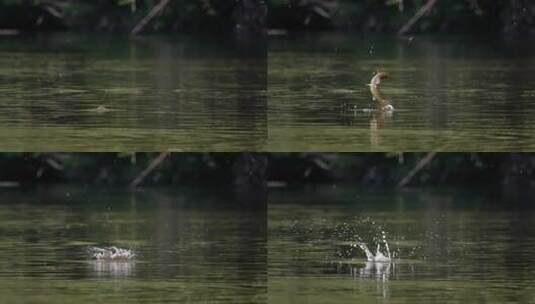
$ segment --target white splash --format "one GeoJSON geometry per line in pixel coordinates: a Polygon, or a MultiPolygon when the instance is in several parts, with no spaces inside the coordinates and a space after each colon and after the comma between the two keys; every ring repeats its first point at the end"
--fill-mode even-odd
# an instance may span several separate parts
{"type": "Polygon", "coordinates": [[[106,247],[102,248],[96,247],[90,247],[89,250],[91,257],[97,260],[106,261],[127,261],[132,259],[135,257],[135,253],[131,250],[118,248],[114,246],[106,247]]]}
{"type": "Polygon", "coordinates": [[[386,236],[384,230],[380,233],[382,234],[382,238],[381,242],[377,243],[377,247],[374,255],[369,249],[365,243],[359,242],[358,242],[352,246],[354,247],[358,247],[362,249],[365,253],[368,261],[371,262],[391,262],[393,258],[390,251],[388,243],[386,240],[386,236]],[[381,243],[383,243],[386,251],[384,253],[381,249],[381,243]]]}
{"type": "Polygon", "coordinates": [[[377,244],[377,248],[375,254],[371,252],[368,248],[366,244],[360,242],[353,245],[354,247],[358,247],[362,249],[365,253],[368,261],[371,262],[391,262],[392,258],[387,243],[386,246],[386,252],[384,253],[382,252],[380,248],[381,248],[380,244],[377,244]]]}

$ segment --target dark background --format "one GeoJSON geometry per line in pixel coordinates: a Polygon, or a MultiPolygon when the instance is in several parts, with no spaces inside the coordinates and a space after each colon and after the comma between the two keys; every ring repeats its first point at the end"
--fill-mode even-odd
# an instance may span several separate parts
{"type": "Polygon", "coordinates": [[[367,185],[390,186],[398,186],[402,180],[412,173],[406,185],[488,185],[510,183],[533,188],[535,173],[535,154],[528,153],[431,153],[171,153],[167,154],[157,153],[0,153],[0,182],[5,186],[21,186],[48,183],[75,183],[128,186],[146,170],[146,175],[135,187],[204,184],[216,184],[226,187],[264,189],[267,181],[287,184],[344,182],[354,182],[367,185]],[[153,169],[147,171],[152,163],[153,169]]]}
{"type": "MultiPolygon", "coordinates": [[[[161,0],[24,0],[0,0],[0,29],[14,29],[22,31],[48,30],[52,31],[65,30],[115,32],[129,32],[134,29],[144,17],[148,15],[160,4],[161,0]]],[[[265,26],[266,7],[264,1],[254,0],[240,0],[236,1],[220,0],[190,0],[182,1],[173,0],[162,2],[162,7],[147,24],[144,28],[143,32],[230,32],[235,31],[241,33],[245,31],[259,32],[263,30],[265,26]]]]}
{"type": "Polygon", "coordinates": [[[498,0],[492,1],[476,0],[329,0],[269,0],[268,27],[296,30],[346,30],[368,32],[397,33],[422,7],[429,3],[430,8],[414,24],[406,34],[413,33],[444,33],[475,34],[479,35],[483,33],[510,36],[518,36],[535,35],[535,2],[528,0],[498,0]]]}
{"type": "MultiPolygon", "coordinates": [[[[508,37],[535,36],[535,2],[528,0],[367,0],[194,0],[177,1],[172,0],[166,3],[143,28],[143,33],[166,32],[197,33],[202,32],[219,32],[254,33],[263,32],[266,28],[298,31],[343,30],[367,32],[396,33],[414,17],[420,9],[428,7],[405,33],[432,33],[487,34],[502,35],[508,37]]],[[[130,32],[161,2],[159,0],[0,0],[0,29],[23,31],[64,30],[114,32],[130,32]]]]}

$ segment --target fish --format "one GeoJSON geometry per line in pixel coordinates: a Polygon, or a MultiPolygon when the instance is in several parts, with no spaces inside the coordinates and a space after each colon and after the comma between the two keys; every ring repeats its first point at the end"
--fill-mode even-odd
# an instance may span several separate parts
{"type": "Polygon", "coordinates": [[[388,99],[384,98],[379,90],[379,86],[382,80],[390,78],[388,74],[384,72],[377,72],[372,78],[367,86],[370,86],[370,91],[372,95],[372,100],[377,101],[379,110],[387,112],[390,112],[395,110],[388,99]]]}

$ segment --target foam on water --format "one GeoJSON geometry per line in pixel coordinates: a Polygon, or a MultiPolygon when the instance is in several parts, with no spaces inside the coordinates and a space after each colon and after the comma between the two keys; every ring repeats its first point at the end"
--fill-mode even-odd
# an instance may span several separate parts
{"type": "Polygon", "coordinates": [[[135,253],[131,250],[127,249],[123,249],[113,246],[109,247],[105,247],[101,248],[97,247],[90,247],[89,250],[90,254],[93,259],[104,261],[127,261],[132,259],[135,257],[135,253]]]}

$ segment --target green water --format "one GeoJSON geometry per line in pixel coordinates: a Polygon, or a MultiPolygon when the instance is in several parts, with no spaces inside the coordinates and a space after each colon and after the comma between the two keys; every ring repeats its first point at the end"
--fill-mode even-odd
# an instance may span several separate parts
{"type": "Polygon", "coordinates": [[[4,190],[0,202],[0,289],[3,303],[152,303],[169,302],[192,303],[442,303],[532,303],[535,296],[535,268],[532,257],[535,251],[534,210],[529,207],[533,193],[497,189],[487,190],[450,188],[404,190],[400,192],[382,188],[363,189],[355,186],[318,186],[270,190],[268,211],[245,209],[240,197],[215,188],[166,189],[127,191],[122,189],[60,186],[32,189],[4,190]],[[127,262],[94,261],[88,252],[90,246],[113,246],[135,250],[136,258],[127,262]],[[384,234],[394,258],[392,263],[367,263],[365,253],[351,245],[357,241],[366,243],[373,250],[384,234]]]}
{"type": "Polygon", "coordinates": [[[200,151],[232,151],[255,150],[264,145],[267,133],[266,114],[266,64],[265,49],[260,45],[248,45],[234,41],[232,37],[199,37],[173,36],[138,38],[115,36],[90,36],[63,34],[11,37],[0,37],[0,151],[7,151],[200,151]],[[102,112],[94,111],[102,104],[110,111],[102,112]]]}
{"type": "Polygon", "coordinates": [[[351,34],[329,34],[300,34],[277,37],[271,37],[268,50],[268,117],[269,135],[268,146],[270,151],[427,151],[433,150],[456,151],[523,151],[535,149],[535,109],[533,105],[535,100],[535,48],[525,41],[516,43],[488,38],[436,37],[417,37],[410,41],[393,37],[351,34]],[[366,85],[376,70],[386,71],[391,77],[382,84],[381,89],[397,110],[392,116],[378,113],[362,113],[363,109],[375,109],[369,89],[366,85]]]}
{"type": "Polygon", "coordinates": [[[179,190],[164,189],[131,192],[115,189],[102,190],[93,188],[55,187],[51,189],[23,191],[4,191],[0,203],[0,291],[3,303],[210,303],[264,303],[266,299],[266,250],[265,211],[247,211],[235,206],[233,197],[215,189],[179,190]],[[132,262],[100,262],[91,259],[87,251],[88,246],[111,246],[133,249],[137,256],[132,262]]]}
{"type": "Polygon", "coordinates": [[[140,38],[62,34],[13,37],[0,37],[0,150],[7,151],[271,151],[526,151],[535,149],[534,77],[535,54],[533,45],[484,38],[440,37],[417,37],[410,41],[393,37],[331,34],[299,34],[269,38],[267,50],[262,42],[241,43],[230,37],[159,36],[140,38]],[[366,84],[376,70],[384,70],[392,76],[380,86],[384,95],[392,101],[396,110],[393,115],[362,111],[375,108],[366,84]],[[101,104],[110,111],[95,111],[101,104]]]}
{"type": "Polygon", "coordinates": [[[297,190],[279,190],[270,192],[268,239],[268,286],[270,303],[504,303],[532,303],[535,296],[535,266],[532,259],[535,252],[534,210],[525,208],[531,200],[506,191],[485,191],[450,189],[440,189],[397,192],[385,189],[366,190],[353,187],[335,187],[328,186],[297,190]],[[364,252],[350,245],[357,241],[365,242],[374,251],[383,230],[391,251],[397,255],[393,263],[379,263],[367,262],[364,252]]]}

